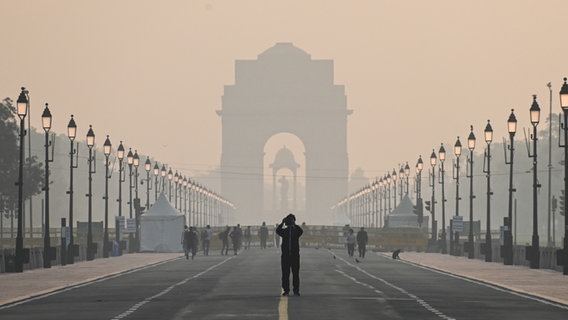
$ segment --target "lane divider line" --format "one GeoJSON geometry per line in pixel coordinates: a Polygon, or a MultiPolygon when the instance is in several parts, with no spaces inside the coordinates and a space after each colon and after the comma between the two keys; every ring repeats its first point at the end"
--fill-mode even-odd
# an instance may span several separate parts
{"type": "Polygon", "coordinates": [[[175,288],[186,283],[191,280],[196,279],[200,277],[210,271],[220,266],[230,260],[234,258],[234,256],[232,256],[192,276],[186,278],[181,281],[170,286],[162,291],[139,302],[134,305],[124,312],[110,319],[117,320],[123,319],[136,311],[144,305],[150,302],[155,299],[160,297],[168,293],[175,288]]]}
{"type": "Polygon", "coordinates": [[[449,320],[456,320],[456,319],[446,315],[440,311],[430,305],[426,301],[402,288],[395,285],[391,283],[386,280],[369,273],[361,268],[338,256],[335,257],[342,261],[346,264],[356,269],[362,273],[374,279],[379,281],[392,288],[406,295],[423,307],[427,310],[431,312],[442,319],[449,320]]]}
{"type": "Polygon", "coordinates": [[[515,290],[479,280],[437,269],[412,262],[403,260],[397,260],[400,262],[437,273],[449,276],[458,279],[484,286],[501,292],[508,293],[513,295],[542,303],[548,305],[557,307],[568,311],[568,305],[562,304],[558,302],[553,301],[526,293],[520,292],[515,290]]]}

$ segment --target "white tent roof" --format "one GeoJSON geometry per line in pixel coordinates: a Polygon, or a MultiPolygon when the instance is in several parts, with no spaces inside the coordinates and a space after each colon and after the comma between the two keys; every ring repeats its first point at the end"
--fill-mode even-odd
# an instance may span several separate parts
{"type": "Polygon", "coordinates": [[[161,193],[159,197],[155,203],[151,207],[147,212],[142,215],[142,218],[147,217],[155,217],[178,216],[182,216],[184,215],[174,208],[166,198],[164,194],[165,193],[161,193]]]}

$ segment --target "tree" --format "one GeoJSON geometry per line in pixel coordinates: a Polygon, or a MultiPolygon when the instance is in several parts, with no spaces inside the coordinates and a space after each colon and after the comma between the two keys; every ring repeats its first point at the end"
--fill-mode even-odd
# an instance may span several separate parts
{"type": "MultiPolygon", "coordinates": [[[[18,196],[18,190],[15,184],[18,180],[19,156],[19,132],[18,119],[13,102],[10,98],[5,98],[0,104],[0,201],[0,211],[13,210],[18,196]]],[[[24,170],[24,198],[28,198],[41,192],[41,188],[44,177],[43,166],[38,160],[36,155],[25,159],[24,170]]]]}

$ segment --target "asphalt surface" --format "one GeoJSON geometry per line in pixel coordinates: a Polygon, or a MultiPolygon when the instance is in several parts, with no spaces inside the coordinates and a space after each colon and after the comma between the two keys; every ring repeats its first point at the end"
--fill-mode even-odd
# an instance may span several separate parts
{"type": "Polygon", "coordinates": [[[301,249],[301,296],[282,297],[280,286],[280,254],[275,248],[263,250],[254,248],[232,256],[222,256],[217,253],[188,260],[179,254],[135,254],[16,274],[0,274],[0,319],[255,319],[536,319],[566,319],[568,315],[568,277],[554,271],[538,270],[430,253],[401,253],[401,260],[392,260],[389,255],[369,252],[364,260],[347,257],[345,250],[334,250],[307,248],[301,249]]]}

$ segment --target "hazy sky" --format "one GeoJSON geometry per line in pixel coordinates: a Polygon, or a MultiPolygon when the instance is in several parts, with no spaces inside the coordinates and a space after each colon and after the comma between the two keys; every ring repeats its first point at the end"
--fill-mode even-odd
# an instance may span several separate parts
{"type": "Polygon", "coordinates": [[[512,107],[516,108],[520,128],[527,127],[532,94],[538,94],[541,106],[548,114],[549,94],[546,84],[552,81],[554,110],[558,113],[558,93],[562,77],[568,75],[567,1],[454,1],[352,1],[266,0],[102,1],[54,0],[48,1],[0,0],[2,52],[0,62],[0,96],[16,99],[21,85],[29,88],[32,104],[32,125],[39,127],[44,102],[49,102],[54,119],[54,131],[63,134],[71,113],[75,115],[80,135],[85,135],[89,124],[93,125],[100,147],[108,133],[115,148],[119,140],[189,175],[195,175],[219,166],[221,151],[221,120],[214,111],[220,109],[224,85],[234,84],[234,64],[237,59],[253,59],[277,42],[290,42],[311,54],[312,59],[334,59],[336,84],[345,85],[349,108],[354,110],[348,124],[350,172],[361,166],[369,177],[380,175],[407,160],[413,166],[420,153],[425,157],[442,142],[452,145],[459,134],[465,141],[471,123],[480,141],[487,119],[491,119],[497,141],[505,135],[507,118],[512,107]]]}

